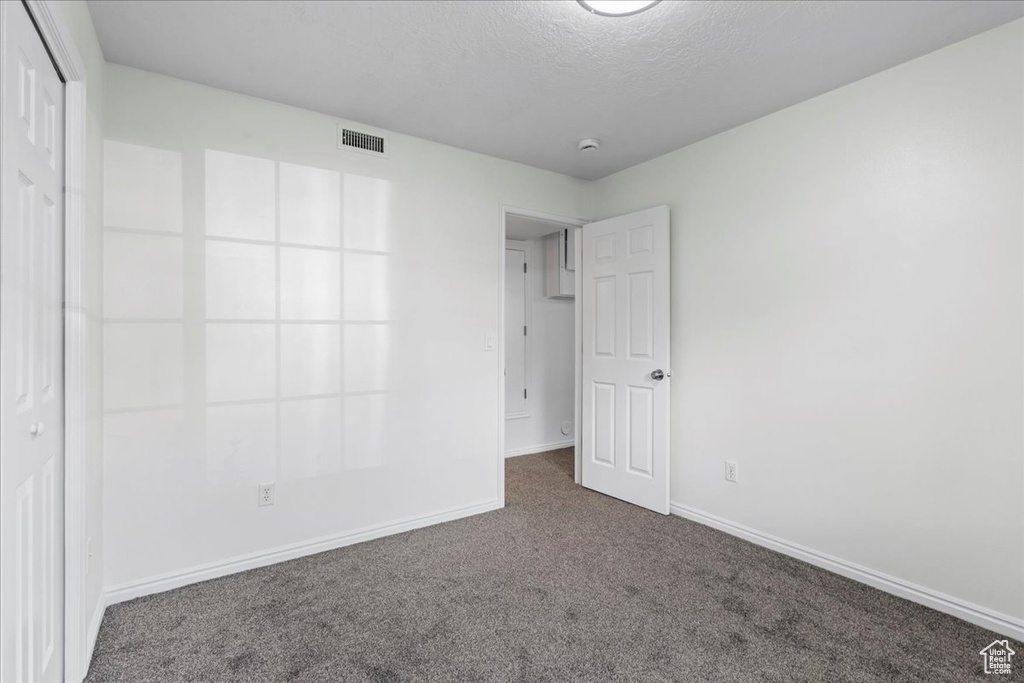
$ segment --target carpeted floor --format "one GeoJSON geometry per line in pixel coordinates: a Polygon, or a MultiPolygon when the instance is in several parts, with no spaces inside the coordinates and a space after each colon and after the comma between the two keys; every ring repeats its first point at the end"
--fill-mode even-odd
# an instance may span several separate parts
{"type": "Polygon", "coordinates": [[[505,509],[190,586],[111,607],[105,616],[88,681],[316,682],[479,681],[553,682],[594,681],[944,682],[983,678],[978,651],[997,637],[990,632],[686,520],[660,516],[574,485],[571,449],[507,461],[507,505],[505,509]]]}

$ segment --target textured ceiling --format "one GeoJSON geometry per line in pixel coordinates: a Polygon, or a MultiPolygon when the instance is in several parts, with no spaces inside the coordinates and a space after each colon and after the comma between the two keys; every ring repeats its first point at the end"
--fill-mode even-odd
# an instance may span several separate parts
{"type": "Polygon", "coordinates": [[[1024,15],[1024,3],[1006,1],[792,2],[665,0],[647,12],[613,19],[587,13],[573,0],[530,1],[345,2],[269,1],[259,2],[167,0],[144,2],[90,0],[89,6],[107,60],[320,112],[587,179],[596,179],[877,72],[1024,15]],[[599,151],[581,154],[576,143],[587,136],[603,140],[599,151]]]}

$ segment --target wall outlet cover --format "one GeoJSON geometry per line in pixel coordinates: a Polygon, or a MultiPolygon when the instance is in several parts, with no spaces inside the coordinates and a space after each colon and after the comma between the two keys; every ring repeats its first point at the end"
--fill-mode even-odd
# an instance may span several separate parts
{"type": "Polygon", "coordinates": [[[725,461],[725,479],[730,482],[734,483],[738,483],[738,466],[736,462],[732,461],[725,461]]]}
{"type": "Polygon", "coordinates": [[[258,506],[269,506],[274,504],[274,484],[261,484],[258,488],[258,506]]]}

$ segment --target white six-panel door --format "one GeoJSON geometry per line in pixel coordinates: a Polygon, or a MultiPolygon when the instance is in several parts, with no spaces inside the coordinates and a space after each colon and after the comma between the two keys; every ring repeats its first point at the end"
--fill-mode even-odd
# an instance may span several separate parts
{"type": "Polygon", "coordinates": [[[669,338],[670,328],[669,211],[667,205],[585,225],[581,231],[581,289],[576,298],[581,309],[581,343],[582,485],[666,515],[669,511],[669,338]]]}
{"type": "Polygon", "coordinates": [[[63,172],[64,88],[25,8],[20,2],[0,2],[0,28],[2,32],[2,219],[0,229],[0,497],[0,681],[59,682],[63,677],[63,264],[63,172]]]}

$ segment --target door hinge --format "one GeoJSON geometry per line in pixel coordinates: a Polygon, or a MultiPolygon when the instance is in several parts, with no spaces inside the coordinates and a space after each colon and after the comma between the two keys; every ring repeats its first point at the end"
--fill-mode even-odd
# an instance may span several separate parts
{"type": "Polygon", "coordinates": [[[526,273],[527,273],[527,265],[524,261],[523,268],[523,272],[526,273]]]}
{"type": "Polygon", "coordinates": [[[524,388],[524,401],[527,397],[527,390],[528,389],[524,388]]]}
{"type": "Polygon", "coordinates": [[[524,336],[528,335],[527,334],[527,326],[525,325],[524,324],[523,331],[524,336]]]}

